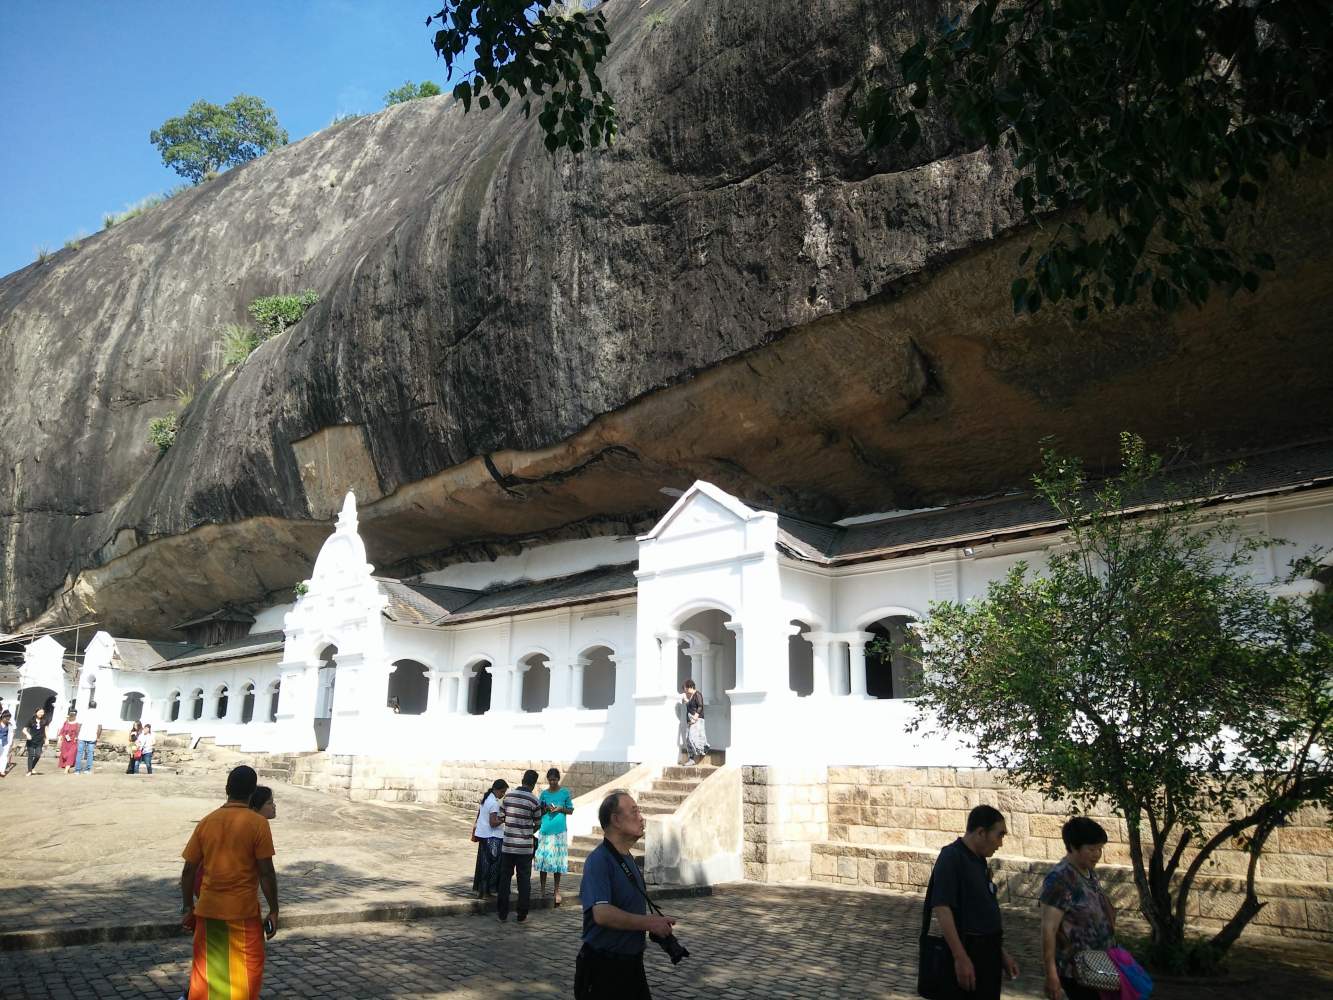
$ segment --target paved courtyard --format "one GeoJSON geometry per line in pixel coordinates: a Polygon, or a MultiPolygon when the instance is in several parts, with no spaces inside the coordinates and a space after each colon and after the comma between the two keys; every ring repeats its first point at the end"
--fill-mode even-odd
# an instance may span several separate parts
{"type": "MultiPolygon", "coordinates": [[[[113,773],[81,779],[48,773],[30,780],[11,777],[0,783],[4,836],[0,933],[41,924],[158,921],[175,918],[177,855],[192,823],[218,800],[208,779],[161,776],[139,780],[113,773]]],[[[904,896],[820,887],[734,885],[718,887],[712,896],[669,900],[667,910],[680,918],[679,934],[693,956],[674,970],[656,948],[649,950],[649,969],[655,997],[703,1000],[767,1000],[771,998],[912,998],[920,901],[904,896]]],[[[264,995],[271,998],[448,997],[457,1000],[570,996],[581,918],[577,905],[535,912],[524,926],[470,913],[437,919],[287,928],[271,943],[264,995]]],[[[472,849],[466,837],[467,817],[444,810],[353,803],[279,785],[275,837],[286,912],[317,917],[365,904],[408,904],[463,897],[470,876],[472,849]]],[[[184,937],[14,951],[0,959],[0,996],[7,998],[142,998],[175,1000],[186,980],[190,941],[184,937]]],[[[1164,1000],[1249,1000],[1260,992],[1296,998],[1333,995],[1326,945],[1250,944],[1242,948],[1229,978],[1201,986],[1163,983],[1157,995],[1164,1000]]],[[[1042,995],[1036,960],[1037,930],[1034,920],[1010,916],[1007,931],[1025,973],[1006,995],[1030,999],[1042,995]]]]}

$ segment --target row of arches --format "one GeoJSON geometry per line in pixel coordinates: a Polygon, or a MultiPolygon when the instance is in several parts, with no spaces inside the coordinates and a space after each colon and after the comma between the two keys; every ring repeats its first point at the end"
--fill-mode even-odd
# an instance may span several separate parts
{"type": "MultiPolygon", "coordinates": [[[[192,721],[204,720],[206,711],[211,707],[211,720],[226,720],[231,703],[231,691],[228,685],[223,684],[216,687],[207,699],[203,688],[196,688],[183,698],[183,691],[174,691],[169,695],[165,715],[168,722],[180,721],[183,716],[192,721]]],[[[246,682],[241,689],[241,723],[248,724],[254,721],[259,698],[255,684],[246,682]]],[[[276,722],[280,694],[281,682],[276,680],[268,685],[265,694],[267,702],[264,722],[276,722]]],[[[122,711],[122,718],[130,722],[130,718],[122,711]]]]}
{"type": "MultiPolygon", "coordinates": [[[[571,688],[561,700],[583,709],[598,710],[609,708],[615,702],[616,668],[613,649],[598,645],[582,651],[568,677],[571,688]]],[[[552,697],[552,674],[548,655],[541,653],[530,653],[516,663],[517,709],[532,714],[550,707],[552,697]]],[[[456,704],[459,696],[463,699],[460,711],[472,715],[483,715],[492,709],[495,675],[494,664],[487,658],[468,664],[460,677],[450,678],[451,683],[449,704],[456,704]],[[452,685],[467,684],[465,691],[452,685]]]]}
{"type": "MultiPolygon", "coordinates": [[[[862,630],[873,637],[865,645],[865,683],[867,696],[879,699],[914,698],[920,693],[922,672],[922,653],[920,639],[913,627],[917,620],[911,615],[890,615],[872,622],[862,630]]],[[[814,649],[808,636],[811,631],[810,624],[794,619],[791,623],[793,630],[788,643],[789,688],[800,697],[812,695],[814,688],[814,649]]],[[[851,659],[838,656],[831,667],[832,691],[845,693],[851,689],[851,659]]]]}

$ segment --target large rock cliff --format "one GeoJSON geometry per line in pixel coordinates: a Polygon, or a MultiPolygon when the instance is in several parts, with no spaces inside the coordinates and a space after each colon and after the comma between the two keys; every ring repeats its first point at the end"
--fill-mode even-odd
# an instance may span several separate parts
{"type": "Polygon", "coordinates": [[[670,502],[659,492],[702,476],[753,499],[822,517],[930,503],[1022,485],[1045,435],[1094,458],[1111,455],[1120,428],[1225,451],[1326,434],[1333,364],[1329,335],[1333,173],[1313,168],[1286,182],[1265,208],[1264,235],[1278,251],[1280,275],[1255,295],[1168,317],[1136,309],[1078,328],[1056,309],[1016,321],[1006,293],[1021,248],[1003,162],[961,148],[940,128],[914,152],[870,159],[841,113],[850,80],[876,47],[894,48],[936,18],[937,3],[866,0],[611,0],[612,58],[604,76],[619,100],[624,129],[614,150],[552,160],[517,112],[466,115],[447,97],[409,103],[329,129],[178,196],[155,210],[0,280],[2,625],[95,618],[120,631],[158,634],[191,611],[271,596],[304,577],[343,489],[356,488],[370,555],[383,571],[407,573],[534,539],[638,528],[670,502]],[[310,287],[321,299],[303,321],[235,367],[205,380],[221,325],[242,320],[253,297],[310,287]],[[176,390],[196,389],[174,448],[160,456],[145,434],[149,419],[177,408],[176,390]]]}

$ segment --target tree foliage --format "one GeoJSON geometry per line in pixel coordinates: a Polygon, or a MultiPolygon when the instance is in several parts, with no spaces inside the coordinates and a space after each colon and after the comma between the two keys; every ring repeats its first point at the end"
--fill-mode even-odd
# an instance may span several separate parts
{"type": "Polygon", "coordinates": [[[441,87],[433,81],[428,80],[420,83],[406,82],[401,86],[391,90],[385,94],[384,100],[385,107],[423,98],[438,96],[442,93],[441,87]]]}
{"type": "Polygon", "coordinates": [[[195,101],[183,116],[169,119],[158,129],[150,133],[150,140],[161,153],[164,164],[195,184],[223,170],[252,160],[274,148],[287,144],[289,134],[280,127],[275,111],[258,97],[240,94],[221,107],[203,100],[195,101]]]}
{"type": "Polygon", "coordinates": [[[564,147],[575,153],[613,142],[618,128],[614,102],[596,73],[609,44],[603,12],[571,8],[561,0],[448,0],[440,11],[426,19],[426,25],[438,24],[432,44],[452,76],[456,64],[471,50],[476,50],[473,64],[452,91],[469,111],[474,99],[483,111],[494,101],[502,108],[519,99],[525,118],[531,115],[534,99],[542,101],[538,119],[547,149],[553,153],[564,147]]]}
{"type": "Polygon", "coordinates": [[[1246,539],[1233,518],[1214,516],[1190,496],[1215,495],[1220,484],[1204,484],[1182,494],[1165,487],[1161,460],[1146,453],[1141,440],[1126,436],[1123,472],[1093,490],[1076,462],[1048,453],[1036,486],[1068,526],[1068,544],[1052,551],[1042,572],[1020,564],[977,601],[935,604],[921,630],[926,662],[916,727],[934,724],[961,735],[987,767],[1004,768],[1014,782],[1083,807],[1105,800],[1127,820],[1130,854],[1139,901],[1159,954],[1179,953],[1185,943],[1191,890],[1217,849],[1227,847],[1249,853],[1245,899],[1206,947],[1207,954],[1222,954],[1264,905],[1254,891],[1257,862],[1271,834],[1303,803],[1333,804],[1333,638],[1317,625],[1307,599],[1274,597],[1249,574],[1253,558],[1271,542],[1246,539]]]}
{"type": "Polygon", "coordinates": [[[1010,288],[1015,312],[1035,312],[1046,302],[1071,301],[1076,319],[1148,296],[1166,310],[1186,301],[1201,306],[1214,290],[1257,290],[1261,272],[1275,270],[1271,253],[1247,244],[1246,224],[1279,158],[1295,167],[1306,154],[1324,157],[1333,116],[1333,17],[1328,0],[985,0],[916,41],[898,59],[899,74],[884,65],[856,111],[869,147],[914,146],[921,137],[921,112],[935,102],[970,141],[1009,151],[1020,175],[1013,189],[1027,220],[1041,228],[1010,288]]]}

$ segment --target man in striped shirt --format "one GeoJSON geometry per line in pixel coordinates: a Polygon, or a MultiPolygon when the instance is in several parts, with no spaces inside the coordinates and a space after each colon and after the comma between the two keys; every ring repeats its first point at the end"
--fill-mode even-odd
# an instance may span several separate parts
{"type": "Polygon", "coordinates": [[[511,880],[514,873],[518,874],[517,922],[526,921],[529,907],[531,870],[534,851],[534,841],[541,811],[539,801],[533,790],[538,780],[538,771],[530,769],[524,772],[521,788],[510,790],[502,801],[502,809],[504,820],[497,903],[497,914],[500,922],[506,922],[509,910],[511,880]]]}

